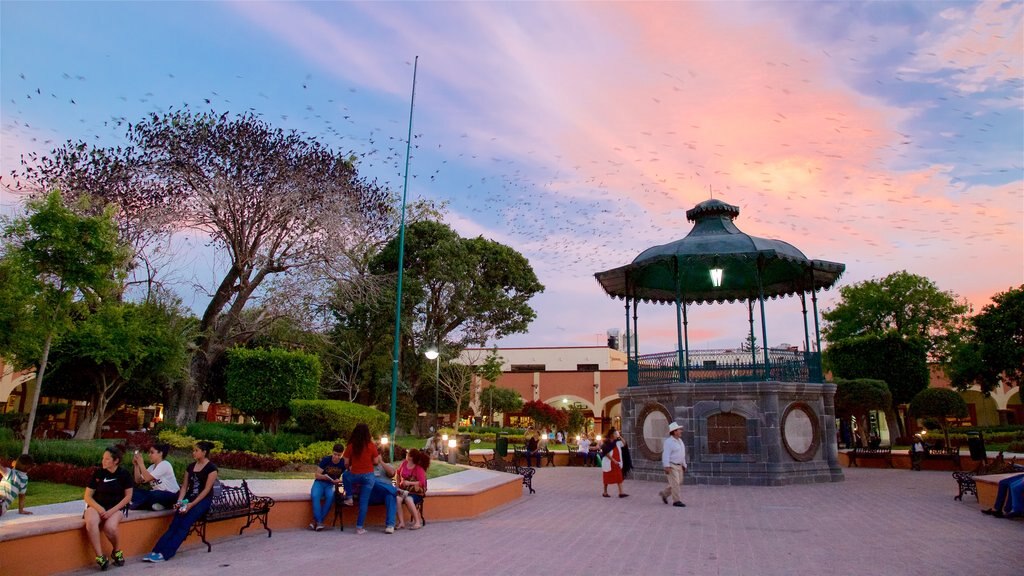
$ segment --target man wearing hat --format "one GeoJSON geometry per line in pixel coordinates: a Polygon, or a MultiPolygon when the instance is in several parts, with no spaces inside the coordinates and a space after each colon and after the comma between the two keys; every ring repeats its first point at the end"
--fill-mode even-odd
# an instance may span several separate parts
{"type": "Polygon", "coordinates": [[[669,435],[664,442],[662,454],[662,463],[668,479],[668,487],[659,493],[664,503],[668,505],[668,499],[671,495],[674,507],[686,507],[680,498],[680,487],[683,483],[684,473],[687,467],[686,462],[686,449],[682,437],[683,426],[673,421],[668,427],[669,435]]]}
{"type": "Polygon", "coordinates": [[[921,471],[921,464],[924,459],[928,447],[924,441],[921,434],[915,434],[910,450],[911,466],[911,470],[916,471],[921,471]]]}

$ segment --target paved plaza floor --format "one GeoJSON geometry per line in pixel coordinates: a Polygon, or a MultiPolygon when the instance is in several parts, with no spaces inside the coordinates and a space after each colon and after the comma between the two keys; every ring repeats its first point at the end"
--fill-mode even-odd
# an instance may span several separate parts
{"type": "MultiPolygon", "coordinates": [[[[342,574],[351,575],[414,574],[418,576],[467,574],[504,575],[814,575],[952,575],[1019,576],[1024,574],[1024,522],[982,516],[972,495],[963,503],[952,500],[957,487],[949,472],[845,468],[846,480],[840,483],[775,487],[684,486],[685,509],[664,505],[657,495],[661,484],[626,480],[627,498],[602,498],[599,468],[541,468],[533,479],[537,493],[473,520],[431,523],[421,530],[387,535],[377,526],[361,537],[349,528],[344,532],[276,531],[269,540],[261,530],[250,530],[243,536],[214,542],[213,553],[191,546],[167,563],[149,565],[136,556],[124,567],[107,570],[111,575],[219,575],[342,574]]],[[[73,574],[93,574],[97,570],[79,570],[73,574]]]]}

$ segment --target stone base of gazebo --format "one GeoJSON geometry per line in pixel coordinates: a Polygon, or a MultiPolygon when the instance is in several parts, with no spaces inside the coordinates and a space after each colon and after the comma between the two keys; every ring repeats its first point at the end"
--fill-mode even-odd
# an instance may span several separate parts
{"type": "Polygon", "coordinates": [[[649,385],[621,389],[623,434],[630,448],[634,469],[633,478],[663,482],[666,476],[661,465],[661,449],[670,421],[683,425],[689,463],[685,479],[686,484],[745,485],[780,485],[842,481],[844,477],[838,461],[834,403],[835,384],[754,381],[750,382],[708,382],[649,385]]]}

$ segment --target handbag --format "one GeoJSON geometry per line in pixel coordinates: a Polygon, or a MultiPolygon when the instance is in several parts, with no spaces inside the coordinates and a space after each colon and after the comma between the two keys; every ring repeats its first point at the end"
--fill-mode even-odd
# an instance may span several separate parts
{"type": "Polygon", "coordinates": [[[601,467],[603,472],[612,472],[612,464],[610,455],[602,459],[601,467]]]}

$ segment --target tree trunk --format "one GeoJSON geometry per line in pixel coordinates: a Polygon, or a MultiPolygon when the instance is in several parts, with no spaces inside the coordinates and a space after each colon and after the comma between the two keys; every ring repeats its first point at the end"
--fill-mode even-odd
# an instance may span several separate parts
{"type": "Polygon", "coordinates": [[[887,425],[889,429],[890,437],[889,442],[891,446],[895,445],[897,441],[904,437],[903,431],[901,430],[895,413],[891,410],[886,410],[885,413],[887,425]]]}
{"type": "Polygon", "coordinates": [[[31,402],[31,406],[28,420],[26,424],[25,436],[22,449],[22,454],[29,454],[30,443],[32,438],[43,379],[47,365],[49,354],[54,333],[51,329],[47,334],[36,378],[36,384],[31,402]]]}
{"type": "Polygon", "coordinates": [[[75,434],[74,439],[79,440],[90,440],[100,437],[99,433],[102,425],[102,420],[101,415],[105,407],[96,406],[90,403],[83,417],[75,434]]]}
{"type": "Polygon", "coordinates": [[[196,415],[202,400],[202,388],[206,383],[210,367],[205,350],[201,349],[195,352],[191,360],[188,377],[171,388],[168,394],[168,405],[165,411],[165,421],[171,421],[177,426],[185,426],[196,421],[196,415]]]}

